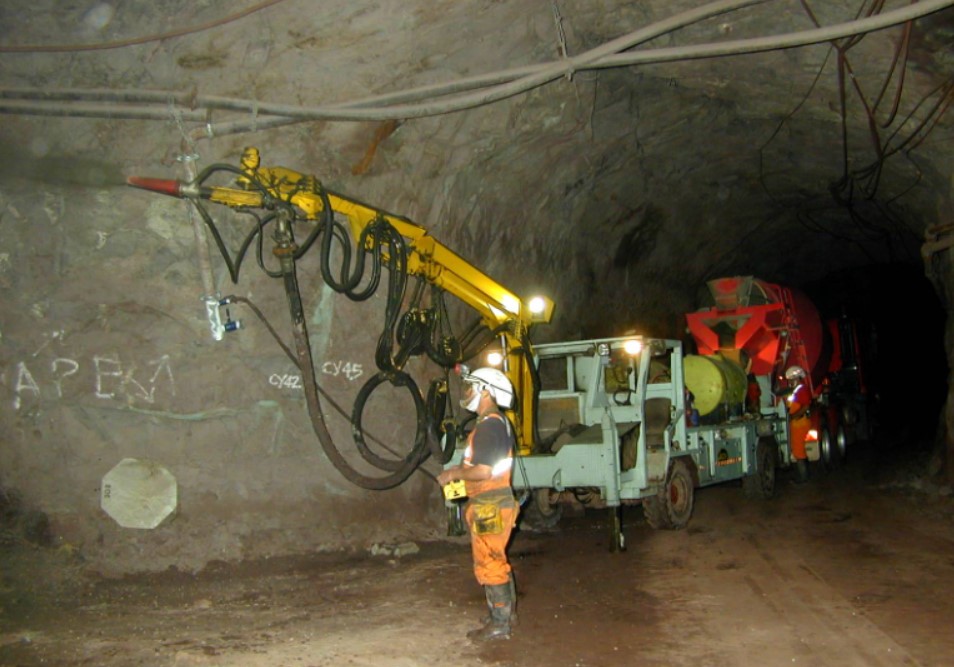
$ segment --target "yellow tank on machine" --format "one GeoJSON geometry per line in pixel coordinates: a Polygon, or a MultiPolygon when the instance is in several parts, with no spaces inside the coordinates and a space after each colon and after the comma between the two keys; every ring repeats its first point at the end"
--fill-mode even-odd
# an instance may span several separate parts
{"type": "Polygon", "coordinates": [[[684,360],[684,374],[686,388],[693,394],[693,405],[701,417],[707,415],[724,405],[730,415],[737,409],[741,415],[746,395],[747,379],[745,371],[739,364],[719,354],[702,356],[698,355],[687,355],[684,360]]]}

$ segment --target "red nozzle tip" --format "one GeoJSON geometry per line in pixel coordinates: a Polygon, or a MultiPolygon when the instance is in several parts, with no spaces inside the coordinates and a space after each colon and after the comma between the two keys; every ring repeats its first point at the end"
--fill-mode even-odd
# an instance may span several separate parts
{"type": "Polygon", "coordinates": [[[181,184],[178,180],[172,179],[165,179],[131,176],[127,178],[127,184],[131,186],[177,197],[181,197],[181,184]]]}

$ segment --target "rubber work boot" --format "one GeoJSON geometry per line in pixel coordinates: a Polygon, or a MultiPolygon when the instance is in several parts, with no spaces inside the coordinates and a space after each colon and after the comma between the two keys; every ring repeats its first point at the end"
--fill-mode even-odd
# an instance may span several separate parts
{"type": "Polygon", "coordinates": [[[518,626],[517,605],[517,597],[515,585],[515,580],[512,571],[509,575],[509,580],[508,584],[510,592],[510,605],[511,603],[510,622],[511,628],[518,626]]]}
{"type": "Polygon", "coordinates": [[[795,465],[795,484],[803,484],[809,482],[809,467],[807,459],[797,459],[795,465]]]}
{"type": "Polygon", "coordinates": [[[511,618],[513,610],[513,601],[511,595],[511,586],[509,582],[504,584],[485,586],[485,593],[490,615],[483,627],[472,631],[467,634],[469,639],[477,641],[500,639],[509,639],[511,635],[511,618]]]}
{"type": "MultiPolygon", "coordinates": [[[[514,577],[512,571],[509,575],[508,585],[510,589],[511,610],[510,623],[511,628],[519,626],[517,610],[517,596],[514,577]]],[[[488,614],[481,620],[485,625],[491,622],[491,613],[492,608],[488,602],[488,614]]]]}

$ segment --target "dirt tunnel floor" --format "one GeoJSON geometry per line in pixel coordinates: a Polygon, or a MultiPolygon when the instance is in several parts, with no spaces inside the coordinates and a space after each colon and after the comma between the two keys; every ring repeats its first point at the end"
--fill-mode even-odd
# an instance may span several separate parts
{"type": "Polygon", "coordinates": [[[471,575],[468,546],[464,539],[421,545],[421,552],[398,559],[375,557],[347,561],[325,556],[214,566],[197,575],[169,573],[108,581],[95,580],[68,566],[68,555],[6,550],[0,599],[0,665],[115,666],[217,665],[235,667],[410,665],[435,666],[508,665],[552,667],[750,665],[951,665],[954,659],[954,502],[940,494],[916,493],[885,484],[862,467],[847,468],[800,487],[780,480],[780,496],[769,502],[747,501],[736,485],[697,490],[695,513],[687,531],[655,532],[643,524],[640,507],[627,507],[624,519],[628,550],[612,555],[603,511],[565,519],[555,533],[518,532],[511,551],[519,588],[519,623],[512,640],[474,646],[463,637],[483,613],[483,597],[471,575]]]}

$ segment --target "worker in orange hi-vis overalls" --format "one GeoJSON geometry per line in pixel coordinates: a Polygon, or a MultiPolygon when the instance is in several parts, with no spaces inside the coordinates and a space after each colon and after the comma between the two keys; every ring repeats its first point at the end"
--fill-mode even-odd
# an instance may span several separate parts
{"type": "Polygon", "coordinates": [[[511,477],[515,441],[511,424],[499,410],[513,405],[513,388],[508,378],[496,368],[482,368],[461,375],[464,393],[461,406],[477,415],[477,425],[470,434],[462,462],[441,472],[437,479],[442,486],[458,480],[464,480],[468,500],[464,514],[470,531],[475,576],[485,590],[489,616],[484,626],[467,634],[472,639],[504,639],[510,637],[516,601],[516,594],[512,572],[506,552],[519,509],[511,488],[511,477]]]}
{"type": "Polygon", "coordinates": [[[808,467],[806,447],[805,443],[811,429],[811,421],[809,410],[811,403],[811,392],[806,382],[807,374],[800,366],[793,366],[785,371],[785,377],[793,386],[786,400],[790,417],[790,447],[796,466],[796,479],[800,482],[806,481],[808,477],[808,467]]]}

